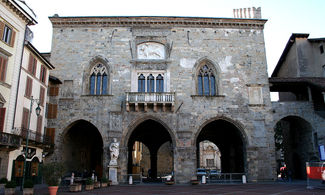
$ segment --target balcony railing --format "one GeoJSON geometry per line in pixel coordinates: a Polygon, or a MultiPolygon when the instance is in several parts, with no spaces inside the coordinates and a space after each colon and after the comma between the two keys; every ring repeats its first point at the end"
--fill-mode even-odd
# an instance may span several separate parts
{"type": "Polygon", "coordinates": [[[0,132],[0,146],[11,147],[15,148],[19,148],[21,144],[21,139],[22,141],[21,137],[13,134],[2,132],[0,132]]]}
{"type": "Polygon", "coordinates": [[[128,112],[132,110],[137,111],[135,112],[142,110],[146,112],[147,112],[150,104],[154,112],[156,112],[159,110],[158,107],[161,107],[164,112],[169,109],[169,110],[173,112],[174,111],[175,97],[175,93],[171,92],[156,92],[158,93],[150,92],[146,93],[140,92],[127,92],[126,95],[126,109],[128,112]]]}
{"type": "Polygon", "coordinates": [[[155,93],[150,93],[132,92],[127,92],[126,95],[126,102],[131,103],[171,103],[173,104],[175,100],[175,93],[171,92],[155,93]]]}
{"type": "Polygon", "coordinates": [[[28,137],[29,141],[33,141],[38,144],[48,145],[52,145],[53,144],[51,140],[52,140],[51,137],[44,135],[40,133],[36,132],[32,130],[29,130],[25,128],[14,128],[12,131],[13,134],[21,136],[24,139],[22,140],[26,140],[27,138],[27,134],[28,132],[28,137]]]}

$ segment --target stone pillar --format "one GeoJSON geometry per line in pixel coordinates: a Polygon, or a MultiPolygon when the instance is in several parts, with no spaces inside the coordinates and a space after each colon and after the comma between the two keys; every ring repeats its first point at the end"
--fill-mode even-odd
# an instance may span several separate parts
{"type": "Polygon", "coordinates": [[[188,147],[176,147],[174,151],[174,165],[175,177],[175,181],[182,184],[189,183],[193,176],[196,176],[196,147],[190,146],[188,147]]]}
{"type": "MultiPolygon", "coordinates": [[[[119,171],[119,175],[118,179],[120,183],[123,182],[121,183],[127,182],[128,177],[127,179],[128,164],[128,160],[129,156],[128,158],[129,153],[128,151],[128,147],[121,147],[120,150],[120,155],[118,163],[119,163],[120,167],[119,171]]],[[[132,159],[132,154],[131,157],[132,159]]]]}
{"type": "Polygon", "coordinates": [[[258,162],[257,157],[258,153],[257,151],[257,147],[247,147],[247,177],[248,181],[253,182],[257,182],[258,170],[258,162]]]}

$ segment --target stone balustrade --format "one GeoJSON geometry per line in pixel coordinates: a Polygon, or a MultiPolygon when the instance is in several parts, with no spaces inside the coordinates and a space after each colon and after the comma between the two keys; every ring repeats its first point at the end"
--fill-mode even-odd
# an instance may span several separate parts
{"type": "Polygon", "coordinates": [[[171,111],[173,111],[175,102],[175,93],[173,92],[147,92],[149,93],[141,92],[127,92],[126,95],[126,110],[130,112],[130,105],[134,105],[135,107],[135,111],[139,111],[139,109],[138,105],[140,104],[144,106],[144,111],[147,111],[147,108],[148,104],[153,106],[153,111],[157,111],[157,106],[162,105],[163,109],[164,112],[165,110],[166,105],[170,105],[171,107],[171,111]]]}

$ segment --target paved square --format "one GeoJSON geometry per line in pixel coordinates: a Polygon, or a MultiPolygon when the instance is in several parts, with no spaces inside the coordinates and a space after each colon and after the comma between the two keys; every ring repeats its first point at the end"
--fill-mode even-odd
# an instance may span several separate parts
{"type": "MultiPolygon", "coordinates": [[[[91,191],[84,191],[76,193],[68,192],[68,188],[60,188],[58,195],[72,195],[76,194],[91,195],[99,195],[103,194],[114,195],[128,194],[133,195],[154,195],[158,194],[175,195],[180,195],[184,194],[189,195],[211,194],[230,195],[236,194],[243,195],[260,195],[264,194],[275,195],[304,195],[302,194],[311,195],[325,195],[325,185],[320,189],[316,189],[310,190],[306,188],[306,183],[293,183],[292,184],[286,183],[271,183],[263,184],[265,183],[253,184],[212,184],[192,186],[193,185],[175,185],[169,186],[162,184],[152,185],[154,184],[140,185],[126,185],[112,186],[105,188],[95,189],[91,191]]],[[[46,186],[42,186],[35,190],[35,195],[45,195],[49,194],[46,186]]]]}

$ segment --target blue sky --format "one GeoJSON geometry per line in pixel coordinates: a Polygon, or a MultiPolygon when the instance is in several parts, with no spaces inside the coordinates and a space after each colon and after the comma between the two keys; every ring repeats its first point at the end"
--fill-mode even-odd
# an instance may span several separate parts
{"type": "Polygon", "coordinates": [[[271,74],[289,38],[292,33],[310,33],[310,38],[325,37],[325,0],[199,0],[164,0],[160,1],[148,0],[57,0],[25,0],[28,5],[33,9],[37,16],[38,24],[32,28],[34,35],[33,45],[41,52],[50,52],[51,48],[52,28],[47,16],[51,16],[56,13],[62,16],[188,16],[211,17],[224,17],[229,18],[233,17],[233,8],[262,7],[262,18],[268,20],[265,26],[264,32],[269,75],[271,74]]]}

